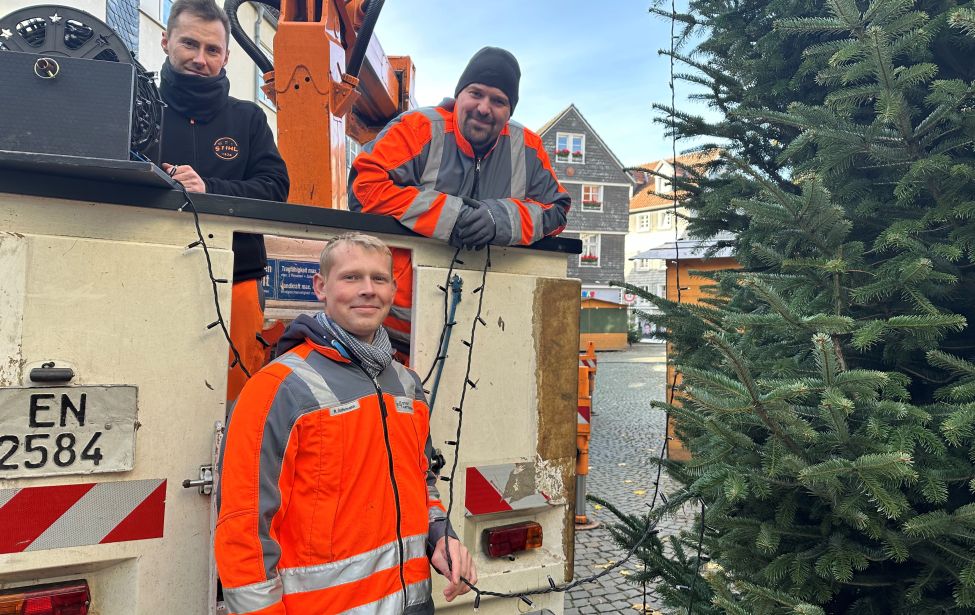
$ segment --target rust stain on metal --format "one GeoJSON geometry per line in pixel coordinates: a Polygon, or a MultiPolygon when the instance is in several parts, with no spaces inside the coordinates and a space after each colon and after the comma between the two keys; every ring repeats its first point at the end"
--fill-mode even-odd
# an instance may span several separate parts
{"type": "Polygon", "coordinates": [[[536,378],[539,417],[537,451],[538,461],[561,470],[562,491],[567,499],[563,524],[566,546],[565,579],[571,579],[573,574],[574,546],[574,522],[576,438],[578,375],[579,322],[581,294],[581,283],[577,280],[539,278],[535,288],[533,302],[533,329],[537,361],[536,378]]]}
{"type": "Polygon", "coordinates": [[[579,280],[543,279],[538,280],[535,290],[533,306],[533,325],[537,359],[536,382],[538,396],[539,422],[537,451],[540,459],[553,460],[568,457],[574,458],[576,453],[576,430],[579,328],[579,311],[581,287],[579,280]]]}
{"type": "Polygon", "coordinates": [[[515,463],[515,468],[511,473],[505,486],[503,492],[503,497],[509,501],[516,501],[535,494],[537,491],[534,463],[530,462],[515,463]]]}

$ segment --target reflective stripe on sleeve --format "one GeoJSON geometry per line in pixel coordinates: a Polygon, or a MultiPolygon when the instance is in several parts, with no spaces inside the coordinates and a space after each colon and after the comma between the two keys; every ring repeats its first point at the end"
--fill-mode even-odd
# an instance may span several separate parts
{"type": "Polygon", "coordinates": [[[419,189],[418,193],[414,198],[407,209],[400,217],[400,221],[403,225],[412,230],[416,231],[416,226],[419,218],[431,208],[435,200],[442,195],[432,190],[425,190],[419,189]]]}
{"type": "Polygon", "coordinates": [[[421,189],[430,190],[435,190],[444,151],[445,131],[442,119],[434,109],[424,109],[419,111],[424,114],[429,121],[430,129],[430,138],[427,156],[420,180],[421,189]]]}
{"type": "Polygon", "coordinates": [[[449,241],[452,232],[461,211],[464,205],[462,198],[454,196],[447,195],[445,199],[444,204],[439,214],[434,232],[432,236],[445,242],[449,241]]]}
{"type": "Polygon", "coordinates": [[[282,583],[280,577],[275,577],[266,581],[249,585],[233,588],[224,587],[223,591],[224,599],[230,612],[239,615],[256,612],[269,607],[281,601],[282,597],[282,583]]]}
{"type": "Polygon", "coordinates": [[[525,141],[524,128],[512,122],[509,122],[509,141],[511,164],[511,187],[510,196],[514,198],[521,199],[525,198],[527,187],[527,172],[525,148],[525,141]]]}
{"type": "Polygon", "coordinates": [[[430,523],[442,521],[446,519],[446,515],[444,510],[439,506],[442,506],[439,499],[439,493],[436,498],[431,498],[434,502],[434,504],[428,508],[428,519],[430,523]]]}
{"type": "MultiPolygon", "coordinates": [[[[377,572],[398,566],[399,554],[397,542],[393,541],[375,549],[345,559],[314,566],[280,569],[284,594],[291,594],[319,590],[365,579],[377,572]]],[[[420,558],[426,558],[425,549],[426,535],[415,535],[403,539],[405,561],[420,558]]]]}
{"type": "Polygon", "coordinates": [[[513,213],[511,208],[507,206],[507,201],[500,199],[493,199],[485,201],[491,210],[492,216],[495,222],[495,227],[496,233],[494,243],[498,245],[512,245],[517,243],[517,240],[520,236],[520,217],[517,216],[517,211],[513,213]]]}
{"type": "Polygon", "coordinates": [[[529,210],[533,225],[531,241],[532,244],[544,238],[546,233],[544,226],[544,215],[545,209],[539,206],[529,206],[529,210]]]}

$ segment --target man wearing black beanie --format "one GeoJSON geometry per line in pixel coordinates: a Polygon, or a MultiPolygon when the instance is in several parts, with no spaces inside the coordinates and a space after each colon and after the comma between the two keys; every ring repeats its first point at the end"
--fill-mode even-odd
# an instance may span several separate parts
{"type": "Polygon", "coordinates": [[[484,47],[472,57],[460,78],[454,93],[461,132],[472,146],[476,154],[483,156],[495,142],[501,130],[512,114],[517,103],[520,75],[520,67],[512,54],[505,50],[493,47],[484,47]],[[480,104],[483,97],[496,96],[498,101],[491,102],[487,107],[480,104]]]}
{"type": "MultiPolygon", "coordinates": [[[[503,245],[529,245],[545,237],[563,232],[571,201],[568,192],[559,184],[539,135],[509,119],[518,102],[521,72],[516,58],[507,50],[486,46],[474,54],[458,80],[453,99],[446,99],[437,106],[407,111],[391,121],[354,161],[349,180],[349,209],[394,216],[406,227],[424,236],[434,237],[459,247],[478,249],[488,244],[503,245]]],[[[393,313],[385,324],[401,350],[408,337],[412,286],[408,252],[394,252],[394,270],[401,273],[393,313]]]]}

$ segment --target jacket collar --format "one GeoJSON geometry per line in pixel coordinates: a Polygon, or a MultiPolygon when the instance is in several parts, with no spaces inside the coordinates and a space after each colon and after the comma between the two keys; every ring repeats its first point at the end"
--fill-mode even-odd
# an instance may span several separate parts
{"type": "Polygon", "coordinates": [[[324,356],[339,363],[351,363],[351,360],[342,355],[339,351],[330,345],[335,340],[317,321],[314,317],[302,313],[290,324],[278,343],[277,354],[281,355],[303,344],[307,344],[324,356]]]}

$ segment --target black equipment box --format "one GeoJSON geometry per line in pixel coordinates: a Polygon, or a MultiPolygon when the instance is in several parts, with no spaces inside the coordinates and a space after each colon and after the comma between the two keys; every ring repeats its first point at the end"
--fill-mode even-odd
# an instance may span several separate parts
{"type": "Polygon", "coordinates": [[[2,51],[0,58],[0,150],[64,155],[129,161],[135,80],[135,68],[133,64],[9,51],[2,51]]]}

